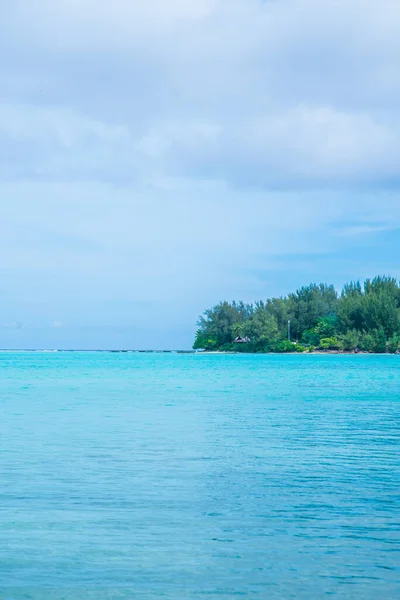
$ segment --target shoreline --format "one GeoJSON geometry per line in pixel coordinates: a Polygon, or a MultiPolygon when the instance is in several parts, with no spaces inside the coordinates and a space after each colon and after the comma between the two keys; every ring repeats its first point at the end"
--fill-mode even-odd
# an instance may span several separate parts
{"type": "Polygon", "coordinates": [[[363,351],[350,351],[330,350],[328,351],[316,350],[311,352],[305,351],[307,352],[246,352],[224,351],[205,351],[195,352],[196,354],[209,355],[216,355],[220,354],[233,355],[274,355],[279,356],[290,355],[294,355],[298,356],[303,355],[338,355],[355,356],[359,355],[366,356],[364,355],[383,356],[399,356],[400,352],[392,353],[388,352],[378,353],[363,351]]]}
{"type": "Polygon", "coordinates": [[[191,355],[235,355],[252,356],[256,355],[277,356],[311,355],[330,356],[334,355],[353,356],[359,355],[362,356],[368,355],[373,356],[400,356],[400,352],[390,353],[391,352],[376,353],[364,351],[358,351],[326,350],[328,351],[316,350],[309,352],[243,352],[212,350],[214,351],[200,350],[129,350],[123,349],[119,350],[115,349],[9,349],[1,348],[0,353],[34,353],[38,354],[77,353],[94,353],[127,354],[168,354],[191,355]]]}

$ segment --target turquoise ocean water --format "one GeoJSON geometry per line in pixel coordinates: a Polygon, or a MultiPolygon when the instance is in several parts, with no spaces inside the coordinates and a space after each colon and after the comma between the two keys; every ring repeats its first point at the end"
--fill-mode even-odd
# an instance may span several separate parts
{"type": "Polygon", "coordinates": [[[0,353],[0,596],[2,600],[180,600],[283,599],[316,600],[326,597],[371,600],[400,598],[400,356],[293,356],[114,354],[110,353],[0,353]]]}

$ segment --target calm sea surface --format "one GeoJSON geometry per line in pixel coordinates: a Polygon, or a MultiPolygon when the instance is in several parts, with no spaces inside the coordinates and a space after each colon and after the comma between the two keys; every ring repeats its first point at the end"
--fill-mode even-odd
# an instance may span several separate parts
{"type": "Polygon", "coordinates": [[[0,353],[0,596],[2,600],[206,600],[239,598],[315,600],[327,597],[370,600],[400,599],[400,356],[303,356],[159,355],[95,353],[0,353]]]}

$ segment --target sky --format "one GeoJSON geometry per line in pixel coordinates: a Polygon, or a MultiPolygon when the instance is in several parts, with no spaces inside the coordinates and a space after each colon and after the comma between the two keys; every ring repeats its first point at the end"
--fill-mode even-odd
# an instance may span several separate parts
{"type": "Polygon", "coordinates": [[[0,348],[190,348],[200,313],[223,299],[252,301],[286,293],[310,282],[331,282],[339,289],[345,281],[381,274],[400,275],[400,4],[397,0],[225,0],[0,0],[0,348]]]}

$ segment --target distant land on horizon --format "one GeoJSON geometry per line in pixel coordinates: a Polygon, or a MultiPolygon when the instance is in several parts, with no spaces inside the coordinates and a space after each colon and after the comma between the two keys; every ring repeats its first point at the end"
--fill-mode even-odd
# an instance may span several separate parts
{"type": "Polygon", "coordinates": [[[222,302],[205,312],[198,322],[199,327],[193,347],[210,351],[227,351],[259,353],[301,353],[305,352],[358,353],[400,353],[400,286],[395,278],[387,276],[377,276],[372,279],[366,279],[364,283],[357,281],[345,284],[340,294],[333,285],[323,283],[305,286],[286,296],[248,304],[241,302],[222,302]]]}

